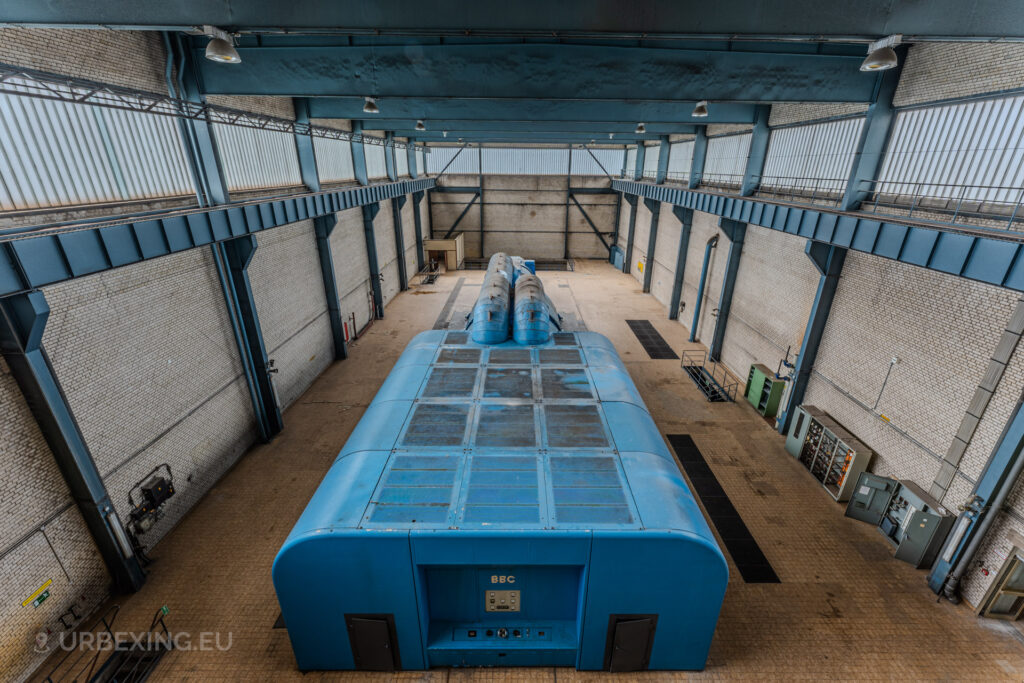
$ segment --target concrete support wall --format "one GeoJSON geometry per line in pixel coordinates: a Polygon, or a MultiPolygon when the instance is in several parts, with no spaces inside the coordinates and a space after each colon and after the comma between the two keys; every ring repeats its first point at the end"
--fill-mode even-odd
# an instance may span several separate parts
{"type": "MultiPolygon", "coordinates": [[[[568,209],[569,255],[574,258],[607,258],[608,252],[577,206],[570,201],[567,209],[567,180],[566,176],[483,175],[483,207],[479,200],[462,219],[456,230],[464,233],[465,252],[468,257],[487,257],[499,251],[540,259],[562,259],[565,251],[566,213],[568,209]],[[480,226],[481,210],[484,224],[483,250],[481,251],[480,226]]],[[[434,193],[432,200],[435,237],[442,237],[455,222],[472,198],[472,194],[434,193]]],[[[599,230],[609,239],[614,229],[615,213],[615,195],[579,195],[575,196],[599,230]]],[[[572,187],[606,187],[610,184],[607,178],[573,176],[572,187]]],[[[452,186],[478,186],[479,176],[446,176],[441,184],[452,186]]]]}

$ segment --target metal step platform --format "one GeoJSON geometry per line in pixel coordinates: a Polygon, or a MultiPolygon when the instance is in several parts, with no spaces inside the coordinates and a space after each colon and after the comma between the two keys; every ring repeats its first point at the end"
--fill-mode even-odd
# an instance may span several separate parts
{"type": "Polygon", "coordinates": [[[681,366],[709,402],[734,402],[738,388],[739,382],[730,378],[724,366],[716,361],[708,362],[707,351],[692,350],[683,352],[681,366]]]}

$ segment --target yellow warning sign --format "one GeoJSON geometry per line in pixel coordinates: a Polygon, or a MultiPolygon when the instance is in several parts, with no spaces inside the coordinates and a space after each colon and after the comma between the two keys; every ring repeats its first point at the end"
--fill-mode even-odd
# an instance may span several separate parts
{"type": "Polygon", "coordinates": [[[644,263],[642,262],[638,262],[637,264],[638,272],[643,273],[644,267],[644,263]]]}
{"type": "Polygon", "coordinates": [[[26,607],[49,588],[52,584],[52,579],[48,580],[31,595],[26,599],[22,602],[22,606],[26,607]]]}

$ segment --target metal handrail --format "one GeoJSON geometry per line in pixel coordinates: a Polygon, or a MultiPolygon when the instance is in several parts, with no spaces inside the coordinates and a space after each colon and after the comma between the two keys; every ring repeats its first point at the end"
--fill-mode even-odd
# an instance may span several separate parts
{"type": "MultiPolygon", "coordinates": [[[[92,651],[76,647],[65,654],[42,680],[46,683],[54,683],[68,679],[74,681],[83,680],[88,682],[91,678],[102,650],[98,648],[92,651]],[[78,655],[66,668],[65,673],[55,678],[54,677],[77,651],[78,655]],[[86,656],[92,654],[91,658],[86,656]]],[[[111,643],[113,641],[113,633],[111,629],[120,609],[120,605],[112,605],[100,618],[91,630],[96,633],[105,632],[110,636],[111,643]]]]}
{"type": "Polygon", "coordinates": [[[917,211],[951,215],[948,223],[954,223],[962,216],[979,219],[1006,220],[1005,230],[1013,230],[1015,223],[1021,215],[1024,202],[1024,187],[992,185],[968,185],[922,181],[916,182],[887,180],[883,181],[862,181],[858,188],[867,195],[864,205],[870,204],[872,213],[878,213],[879,207],[886,209],[908,210],[907,217],[911,216],[917,211]]]}

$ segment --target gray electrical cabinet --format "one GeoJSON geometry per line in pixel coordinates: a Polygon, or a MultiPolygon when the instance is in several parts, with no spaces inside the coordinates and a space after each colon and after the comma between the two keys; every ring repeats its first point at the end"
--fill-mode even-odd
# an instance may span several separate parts
{"type": "Polygon", "coordinates": [[[868,473],[861,473],[846,510],[846,516],[875,525],[894,549],[896,558],[909,563],[918,568],[927,568],[932,565],[956,517],[915,483],[908,481],[900,481],[868,473]]]}
{"type": "Polygon", "coordinates": [[[798,407],[786,444],[787,450],[803,464],[837,502],[849,501],[859,476],[869,465],[873,452],[825,412],[811,405],[803,405],[798,407]]]}

